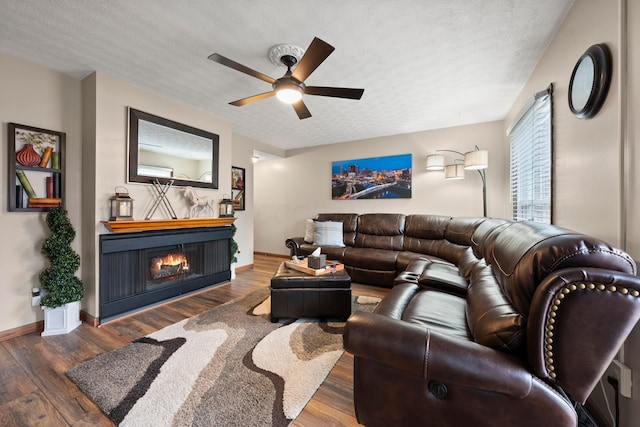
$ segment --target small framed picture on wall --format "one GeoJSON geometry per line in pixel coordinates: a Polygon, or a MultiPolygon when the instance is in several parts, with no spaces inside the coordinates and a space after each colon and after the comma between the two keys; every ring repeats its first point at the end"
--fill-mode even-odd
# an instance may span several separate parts
{"type": "Polygon", "coordinates": [[[245,210],[245,199],[246,195],[245,190],[245,168],[238,167],[232,166],[232,192],[234,207],[234,211],[241,211],[245,210]]]}

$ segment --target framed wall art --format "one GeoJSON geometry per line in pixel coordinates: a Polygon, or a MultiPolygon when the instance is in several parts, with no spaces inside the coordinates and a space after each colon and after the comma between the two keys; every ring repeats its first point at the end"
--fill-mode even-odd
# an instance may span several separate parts
{"type": "Polygon", "coordinates": [[[232,166],[231,173],[232,171],[232,198],[234,205],[234,211],[241,211],[245,210],[245,178],[246,180],[245,172],[245,168],[238,167],[232,166]]]}
{"type": "Polygon", "coordinates": [[[332,162],[332,200],[381,199],[411,198],[412,188],[412,154],[407,154],[399,155],[338,161],[332,162]]]}

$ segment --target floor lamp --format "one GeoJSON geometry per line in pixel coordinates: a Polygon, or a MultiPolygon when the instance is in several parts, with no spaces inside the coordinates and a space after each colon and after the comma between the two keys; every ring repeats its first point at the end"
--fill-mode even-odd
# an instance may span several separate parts
{"type": "Polygon", "coordinates": [[[476,145],[475,150],[464,153],[453,150],[436,150],[435,154],[428,155],[426,169],[429,170],[445,170],[445,179],[464,179],[465,174],[465,170],[476,170],[479,174],[482,180],[483,202],[483,215],[487,217],[486,184],[486,169],[488,166],[488,151],[479,149],[476,145]],[[445,156],[441,152],[446,152],[453,153],[461,157],[453,160],[453,163],[445,164],[445,156]]]}

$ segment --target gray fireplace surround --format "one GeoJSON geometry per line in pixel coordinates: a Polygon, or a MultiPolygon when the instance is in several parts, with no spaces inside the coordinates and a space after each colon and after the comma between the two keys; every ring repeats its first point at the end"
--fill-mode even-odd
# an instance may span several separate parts
{"type": "Polygon", "coordinates": [[[161,230],[105,234],[101,235],[99,240],[100,250],[99,265],[100,285],[100,322],[102,322],[209,287],[228,282],[231,276],[230,267],[230,246],[232,234],[229,226],[161,230]]]}

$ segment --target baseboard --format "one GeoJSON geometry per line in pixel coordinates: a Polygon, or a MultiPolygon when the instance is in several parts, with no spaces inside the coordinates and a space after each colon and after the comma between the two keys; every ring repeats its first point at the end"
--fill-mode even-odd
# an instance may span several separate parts
{"type": "MultiPolygon", "coordinates": [[[[22,326],[6,331],[0,333],[0,342],[32,333],[42,332],[44,329],[44,321],[39,321],[26,325],[22,326]]],[[[80,318],[82,322],[86,323],[91,326],[96,327],[100,324],[97,318],[89,314],[82,309],[80,312],[80,318]]]]}
{"type": "Polygon", "coordinates": [[[0,333],[0,342],[14,338],[31,333],[40,332],[44,330],[44,321],[39,321],[31,324],[26,325],[22,326],[6,331],[0,333]]]}
{"type": "Polygon", "coordinates": [[[277,258],[285,260],[289,260],[290,258],[288,255],[278,254],[262,252],[254,252],[254,255],[258,255],[262,256],[271,257],[277,258]]]}
{"type": "MultiPolygon", "coordinates": [[[[44,330],[44,320],[19,327],[6,331],[0,333],[0,342],[31,333],[40,332],[44,330]]],[[[81,321],[93,327],[97,327],[101,324],[98,318],[90,314],[83,310],[80,310],[80,317],[81,321]]],[[[285,255],[259,252],[254,252],[254,254],[259,255],[277,258],[288,259],[289,257],[285,255]]],[[[253,269],[254,267],[254,263],[236,267],[236,273],[253,269]]],[[[186,296],[192,296],[190,294],[186,296]]]]}
{"type": "Polygon", "coordinates": [[[246,264],[248,265],[238,266],[235,268],[235,272],[238,273],[243,271],[250,270],[254,268],[254,264],[246,264]]]}
{"type": "Polygon", "coordinates": [[[96,327],[100,325],[98,318],[91,315],[83,310],[81,310],[80,313],[80,318],[82,322],[86,323],[91,326],[96,327]]]}

